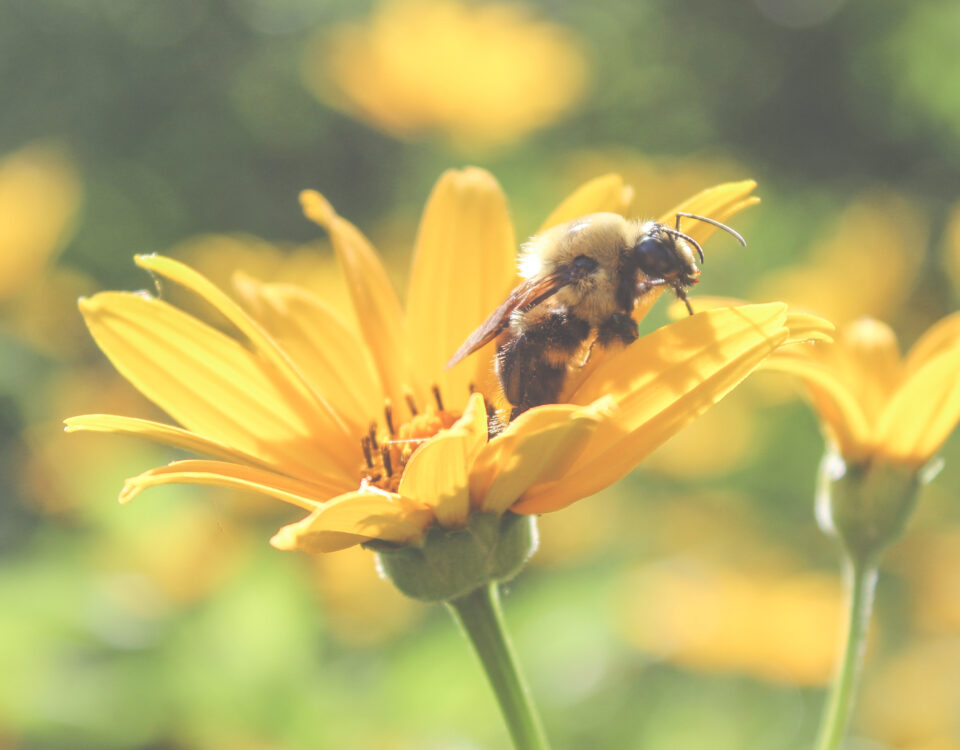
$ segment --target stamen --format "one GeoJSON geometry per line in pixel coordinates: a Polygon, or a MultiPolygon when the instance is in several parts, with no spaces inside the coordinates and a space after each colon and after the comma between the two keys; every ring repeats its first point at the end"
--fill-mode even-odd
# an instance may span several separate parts
{"type": "Polygon", "coordinates": [[[417,408],[412,394],[408,393],[405,396],[406,403],[412,415],[415,416],[419,413],[417,408]]]}
{"type": "Polygon", "coordinates": [[[372,422],[369,427],[368,435],[371,446],[373,450],[379,450],[378,442],[376,436],[376,428],[377,426],[375,422],[372,422]]]}
{"type": "Polygon", "coordinates": [[[392,461],[389,446],[381,446],[381,457],[388,477],[392,477],[393,473],[392,461]]]}
{"type": "Polygon", "coordinates": [[[373,465],[371,446],[369,437],[366,436],[361,439],[361,444],[366,464],[368,468],[373,468],[374,464],[373,465]]]}
{"type": "Polygon", "coordinates": [[[468,384],[468,390],[471,395],[475,392],[476,388],[475,384],[471,382],[471,383],[468,384]]]}
{"type": "Polygon", "coordinates": [[[392,405],[389,399],[385,403],[384,410],[385,420],[390,437],[394,436],[396,432],[394,427],[392,411],[392,405]]]}
{"type": "Polygon", "coordinates": [[[432,392],[437,405],[439,411],[444,411],[444,407],[439,388],[435,383],[432,387],[432,392]]]}

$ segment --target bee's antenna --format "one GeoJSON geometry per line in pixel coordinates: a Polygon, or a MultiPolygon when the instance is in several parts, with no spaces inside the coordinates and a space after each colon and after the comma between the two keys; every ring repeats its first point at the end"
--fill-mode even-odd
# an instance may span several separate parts
{"type": "Polygon", "coordinates": [[[723,230],[731,235],[744,247],[746,247],[746,241],[741,235],[730,227],[720,222],[710,218],[686,212],[677,212],[676,217],[676,229],[679,230],[680,222],[681,217],[689,218],[705,222],[723,230]]]}
{"type": "Polygon", "coordinates": [[[673,229],[665,226],[661,226],[662,230],[673,236],[679,237],[692,245],[697,251],[701,263],[704,263],[704,254],[701,245],[692,237],[676,229],[673,229]]]}

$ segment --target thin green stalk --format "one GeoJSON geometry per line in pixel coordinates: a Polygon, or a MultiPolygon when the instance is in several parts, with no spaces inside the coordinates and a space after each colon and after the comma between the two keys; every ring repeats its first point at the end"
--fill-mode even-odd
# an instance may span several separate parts
{"type": "Polygon", "coordinates": [[[506,630],[500,606],[496,583],[483,586],[464,596],[447,602],[448,606],[470,641],[482,665],[495,694],[516,750],[548,750],[548,745],[540,721],[519,671],[506,630]]]}
{"type": "Polygon", "coordinates": [[[873,561],[849,559],[845,570],[849,601],[848,622],[841,666],[832,687],[816,747],[820,750],[839,750],[846,734],[857,690],[872,608],[878,569],[873,561]]]}

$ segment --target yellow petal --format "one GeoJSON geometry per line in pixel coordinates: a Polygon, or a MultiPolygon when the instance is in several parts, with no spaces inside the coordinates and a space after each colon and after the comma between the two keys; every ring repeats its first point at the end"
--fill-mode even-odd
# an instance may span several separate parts
{"type": "Polygon", "coordinates": [[[504,301],[516,278],[514,233],[503,192],[494,177],[482,169],[468,168],[464,170],[449,170],[442,175],[429,197],[418,233],[407,301],[407,328],[412,367],[418,372],[418,382],[427,385],[438,384],[445,398],[462,404],[469,391],[469,384],[476,381],[476,368],[489,369],[492,350],[474,357],[468,365],[445,369],[445,365],[465,340],[504,301]]]}
{"type": "Polygon", "coordinates": [[[786,323],[789,330],[789,337],[787,343],[805,343],[820,342],[831,343],[834,339],[835,326],[825,319],[812,314],[795,311],[791,309],[788,313],[786,323]]]}
{"type": "Polygon", "coordinates": [[[487,420],[483,397],[479,394],[473,394],[464,415],[450,428],[433,437],[416,450],[404,469],[398,490],[399,494],[432,508],[439,523],[447,528],[465,524],[470,508],[468,481],[469,470],[478,453],[487,441],[487,420]]]}
{"type": "Polygon", "coordinates": [[[352,434],[364,434],[370,422],[382,418],[384,396],[363,343],[318,297],[303,288],[287,284],[265,284],[246,276],[236,276],[235,285],[251,313],[284,350],[316,391],[335,406],[352,434]]]}
{"type": "Polygon", "coordinates": [[[337,497],[316,510],[304,520],[282,527],[270,541],[273,546],[282,550],[300,550],[312,553],[328,552],[371,539],[377,539],[401,544],[416,541],[433,520],[433,512],[395,494],[370,490],[361,490],[337,497]]]}
{"type": "Polygon", "coordinates": [[[82,431],[120,434],[140,437],[164,445],[231,462],[259,464],[264,463],[258,457],[249,455],[221,443],[174,426],[143,419],[113,415],[91,414],[64,419],[65,432],[69,433],[82,431]]]}
{"type": "MultiPolygon", "coordinates": [[[[736,307],[748,304],[745,300],[737,298],[707,295],[690,296],[690,303],[696,313],[714,309],[736,307]]],[[[667,315],[672,320],[680,320],[690,315],[684,303],[678,299],[671,303],[667,309],[667,315]]]]}
{"type": "MultiPolygon", "coordinates": [[[[405,365],[403,315],[399,301],[383,266],[366,237],[353,225],[338,215],[322,195],[311,190],[301,192],[300,199],[305,215],[328,232],[348,284],[360,328],[374,361],[384,393],[390,398],[396,408],[405,403],[404,394],[415,384],[409,383],[405,365]]],[[[415,390],[419,395],[424,387],[417,385],[415,390]]]]}
{"type": "MultiPolygon", "coordinates": [[[[786,324],[790,331],[789,343],[809,342],[818,341],[831,342],[834,338],[835,327],[833,323],[819,316],[790,308],[787,315],[786,324]]],[[[749,303],[739,298],[705,295],[690,298],[690,303],[696,313],[714,309],[738,307],[749,303]]],[[[679,320],[689,316],[685,303],[678,299],[667,308],[668,317],[672,320],[679,320]]]]}
{"type": "Polygon", "coordinates": [[[129,503],[144,490],[150,487],[171,484],[191,484],[219,486],[263,494],[311,511],[317,508],[324,501],[339,494],[341,485],[337,482],[327,485],[311,482],[304,482],[261,469],[224,462],[201,460],[184,460],[155,468],[127,480],[119,498],[121,503],[129,503]]]}
{"type": "MultiPolygon", "coordinates": [[[[164,302],[146,295],[107,292],[80,301],[80,308],[92,336],[120,373],[145,395],[189,431],[254,457],[288,474],[307,477],[347,471],[331,455],[323,435],[317,435],[315,422],[306,420],[302,409],[288,401],[289,389],[281,390],[262,362],[239,343],[164,302]]],[[[353,465],[359,465],[360,453],[358,444],[353,465]]]]}
{"type": "Polygon", "coordinates": [[[610,212],[624,214],[633,197],[633,189],[624,183],[623,178],[618,174],[608,174],[589,181],[578,188],[558,205],[539,228],[538,233],[557,225],[596,212],[610,212]]]}
{"type": "Polygon", "coordinates": [[[879,427],[881,449],[888,458],[919,466],[928,461],[955,428],[960,418],[960,348],[954,348],[930,359],[908,378],[889,404],[882,417],[879,427]]]}
{"type": "Polygon", "coordinates": [[[849,460],[855,461],[864,458],[870,450],[875,438],[869,415],[865,414],[856,392],[852,390],[847,377],[819,355],[816,344],[811,351],[804,351],[802,347],[791,346],[770,356],[760,367],[764,370],[787,373],[800,377],[811,396],[814,407],[830,436],[838,445],[842,454],[849,460]]]}
{"type": "Polygon", "coordinates": [[[316,423],[318,430],[327,438],[333,453],[339,455],[345,466],[350,464],[353,454],[338,450],[338,444],[345,438],[349,439],[353,436],[348,430],[332,405],[311,389],[308,382],[274,340],[231,299],[223,292],[201,275],[178,261],[158,255],[139,255],[135,259],[138,266],[170,280],[190,290],[201,297],[227,318],[246,338],[269,366],[275,370],[278,387],[287,393],[287,399],[294,404],[299,404],[304,414],[304,418],[316,423]]]}
{"type": "Polygon", "coordinates": [[[946,350],[960,346],[960,312],[956,312],[943,318],[926,331],[914,345],[907,356],[906,368],[909,373],[915,371],[929,360],[946,350]]]}
{"type": "MultiPolygon", "coordinates": [[[[707,217],[723,222],[743,210],[760,202],[759,197],[749,195],[756,187],[756,182],[752,180],[724,183],[707,189],[684,201],[660,217],[657,221],[668,226],[674,226],[677,212],[684,212],[707,217]]],[[[702,244],[718,229],[705,222],[682,218],[680,227],[683,231],[702,244]]]]}
{"type": "Polygon", "coordinates": [[[597,369],[574,394],[574,403],[584,403],[607,395],[617,403],[616,416],[603,424],[578,459],[559,480],[534,487],[514,509],[527,514],[559,509],[620,479],[662,443],[728,393],[787,338],[785,304],[773,303],[702,313],[666,326],[635,342],[597,369]]]}
{"type": "Polygon", "coordinates": [[[857,394],[868,421],[875,425],[885,406],[903,380],[903,367],[896,337],[890,327],[880,321],[870,318],[862,318],[842,328],[837,337],[837,344],[832,349],[838,356],[834,366],[845,369],[848,380],[848,389],[857,394]]]}
{"type": "Polygon", "coordinates": [[[477,458],[470,476],[471,494],[475,504],[486,512],[502,513],[511,508],[529,487],[559,474],[591,436],[599,421],[597,410],[564,404],[552,404],[528,410],[515,419],[503,433],[488,443],[477,458]]]}

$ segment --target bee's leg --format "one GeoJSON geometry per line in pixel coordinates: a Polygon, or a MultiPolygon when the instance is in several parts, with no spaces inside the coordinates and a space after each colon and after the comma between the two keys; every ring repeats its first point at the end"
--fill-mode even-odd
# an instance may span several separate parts
{"type": "Polygon", "coordinates": [[[552,312],[507,341],[498,348],[497,373],[506,397],[514,407],[511,420],[528,408],[556,401],[563,388],[568,363],[590,332],[590,326],[586,321],[564,312],[552,312]]]}
{"type": "Polygon", "coordinates": [[[636,290],[636,297],[640,297],[658,287],[669,285],[669,283],[665,278],[647,277],[637,283],[636,290]]]}
{"type": "Polygon", "coordinates": [[[616,312],[604,321],[598,328],[596,343],[602,346],[606,346],[614,342],[620,342],[627,346],[638,338],[637,324],[628,314],[621,312],[616,312]]]}

